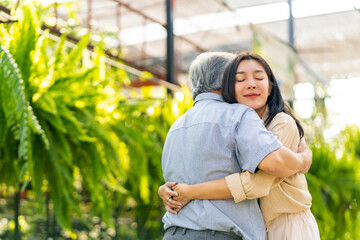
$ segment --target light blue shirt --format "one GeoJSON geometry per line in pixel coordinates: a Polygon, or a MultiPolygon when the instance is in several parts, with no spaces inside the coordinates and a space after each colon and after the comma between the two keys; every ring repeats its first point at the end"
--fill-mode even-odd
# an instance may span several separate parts
{"type": "MultiPolygon", "coordinates": [[[[225,103],[220,95],[213,93],[202,93],[197,96],[193,107],[175,121],[168,133],[164,146],[162,158],[162,167],[165,181],[174,181],[181,183],[193,184],[223,178],[233,173],[239,172],[243,169],[254,173],[259,163],[271,152],[281,147],[281,143],[269,132],[265,128],[263,123],[254,110],[244,105],[225,103]]],[[[232,232],[248,240],[265,239],[265,226],[257,200],[246,200],[236,204],[231,198],[224,200],[194,200],[188,203],[177,215],[168,212],[163,216],[164,228],[166,229],[172,226],[177,226],[197,230],[211,229],[219,231],[232,232]]]]}

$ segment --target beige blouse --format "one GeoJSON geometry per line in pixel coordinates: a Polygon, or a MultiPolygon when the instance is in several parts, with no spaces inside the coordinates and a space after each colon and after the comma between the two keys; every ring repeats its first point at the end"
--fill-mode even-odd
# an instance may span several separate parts
{"type": "MultiPolygon", "coordinates": [[[[246,171],[242,173],[237,173],[227,176],[226,179],[227,185],[236,203],[246,199],[260,198],[260,205],[266,227],[270,225],[271,221],[283,213],[297,213],[307,209],[310,209],[312,198],[308,190],[306,179],[304,174],[296,174],[286,178],[281,178],[269,175],[260,170],[255,174],[246,171]]],[[[300,140],[299,133],[294,119],[290,116],[284,113],[278,113],[267,127],[284,145],[296,153],[300,140]]],[[[263,121],[268,115],[264,114],[263,121]]]]}

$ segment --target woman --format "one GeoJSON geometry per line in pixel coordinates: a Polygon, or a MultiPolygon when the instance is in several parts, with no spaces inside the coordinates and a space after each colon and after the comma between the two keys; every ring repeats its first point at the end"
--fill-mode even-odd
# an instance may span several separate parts
{"type": "MultiPolygon", "coordinates": [[[[176,214],[187,202],[193,199],[222,199],[230,197],[229,190],[236,203],[245,199],[260,198],[260,205],[265,222],[267,239],[271,240],[280,239],[320,239],[318,228],[315,219],[310,210],[312,198],[309,192],[304,174],[296,174],[285,179],[271,176],[260,170],[255,174],[247,172],[233,174],[223,179],[192,185],[171,183],[167,183],[159,188],[159,195],[169,211],[176,214]]],[[[297,147],[304,132],[299,121],[293,115],[290,109],[283,101],[275,77],[266,61],[257,54],[242,52],[228,66],[224,74],[222,90],[223,99],[227,102],[244,104],[254,109],[263,120],[267,129],[273,132],[284,145],[292,150],[297,152],[297,147]]]]}

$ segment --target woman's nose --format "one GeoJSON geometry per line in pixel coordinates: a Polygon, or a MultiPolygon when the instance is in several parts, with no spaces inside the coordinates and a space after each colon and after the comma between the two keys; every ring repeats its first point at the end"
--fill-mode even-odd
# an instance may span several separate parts
{"type": "Polygon", "coordinates": [[[255,88],[256,86],[254,79],[250,78],[248,82],[248,88],[255,88]]]}

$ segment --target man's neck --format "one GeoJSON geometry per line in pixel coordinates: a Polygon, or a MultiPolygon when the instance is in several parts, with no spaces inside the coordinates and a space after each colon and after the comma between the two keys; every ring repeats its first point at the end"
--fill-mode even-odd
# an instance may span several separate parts
{"type": "Polygon", "coordinates": [[[221,95],[221,91],[219,90],[213,90],[209,92],[214,93],[220,95],[221,95]]]}

